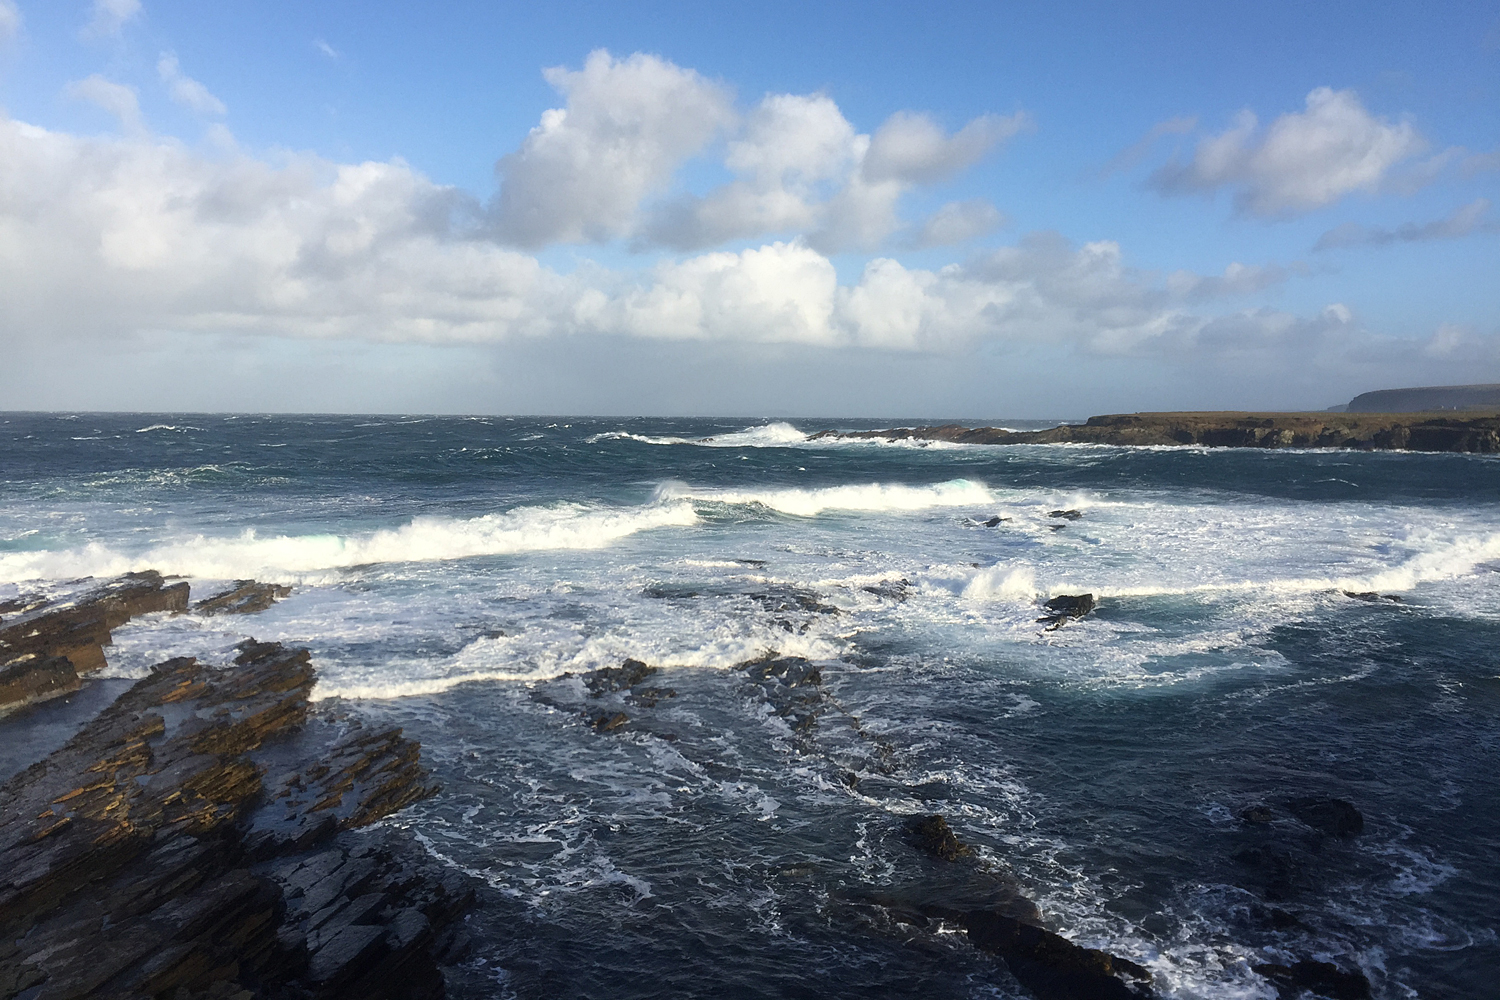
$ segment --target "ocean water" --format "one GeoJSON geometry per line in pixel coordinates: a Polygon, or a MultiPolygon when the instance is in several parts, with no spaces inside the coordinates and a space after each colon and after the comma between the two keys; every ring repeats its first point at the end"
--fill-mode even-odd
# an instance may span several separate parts
{"type": "Polygon", "coordinates": [[[293,596],[258,616],[150,616],[118,631],[106,675],[128,680],[170,654],[221,657],[246,636],[309,646],[320,671],[318,708],[405,726],[446,790],[398,817],[437,855],[486,882],[485,904],[469,921],[475,950],[452,979],[456,997],[1025,997],[1001,966],[948,927],[912,927],[882,917],[866,900],[944,875],[901,835],[908,816],[941,812],[987,866],[1017,880],[1062,934],[1141,962],[1164,997],[1275,997],[1251,965],[1314,958],[1365,971],[1378,997],[1496,997],[1500,954],[1500,459],[1473,455],[1040,446],[958,446],[808,441],[807,432],[854,422],[280,416],[0,414],[0,596],[77,589],[82,579],[148,568],[189,579],[198,598],[239,577],[293,583],[293,596]],[[824,694],[789,712],[735,665],[772,651],[816,662],[824,694]],[[659,667],[655,705],[589,697],[577,675],[632,657],[659,667]],[[1322,836],[1287,807],[1301,797],[1347,799],[1365,816],[1360,837],[1322,836]],[[1087,592],[1099,599],[1095,614],[1051,632],[1036,621],[1046,597],[1087,592]],[[615,732],[596,732],[586,713],[629,714],[615,732]],[[1245,823],[1242,810],[1269,805],[1273,823],[1245,823]]]}

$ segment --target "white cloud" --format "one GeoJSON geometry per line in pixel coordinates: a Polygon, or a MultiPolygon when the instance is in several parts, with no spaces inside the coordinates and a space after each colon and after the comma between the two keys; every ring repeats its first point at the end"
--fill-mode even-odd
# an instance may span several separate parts
{"type": "Polygon", "coordinates": [[[1325,206],[1355,191],[1375,193],[1394,166],[1424,150],[1426,143],[1409,122],[1392,123],[1370,115],[1352,90],[1335,91],[1324,86],[1307,94],[1305,112],[1283,114],[1262,131],[1253,112],[1243,111],[1228,131],[1200,140],[1190,163],[1170,163],[1154,174],[1153,184],[1164,193],[1210,192],[1224,187],[1233,188],[1238,209],[1262,216],[1297,214],[1325,206]]]}
{"type": "Polygon", "coordinates": [[[681,249],[713,246],[734,238],[809,229],[816,221],[819,190],[829,180],[846,175],[856,159],[857,133],[830,98],[824,95],[769,94],[746,118],[742,131],[728,146],[725,165],[740,177],[705,197],[684,197],[660,207],[649,221],[645,234],[648,241],[681,249]]]}
{"type": "Polygon", "coordinates": [[[945,179],[974,164],[996,145],[1030,127],[1030,118],[1023,111],[1011,116],[985,115],[978,117],[950,137],[926,115],[898,112],[890,117],[874,134],[862,163],[864,177],[870,182],[897,181],[909,184],[932,183],[945,179]]]}
{"type": "Polygon", "coordinates": [[[618,61],[604,50],[592,52],[579,72],[557,67],[545,71],[546,80],[568,100],[565,108],[546,111],[518,151],[501,159],[497,167],[503,183],[495,210],[497,231],[507,242],[526,247],[607,240],[633,232],[638,206],[645,197],[663,190],[681,163],[698,152],[734,118],[731,102],[723,88],[658,57],[639,53],[618,61]]]}
{"type": "Polygon", "coordinates": [[[231,149],[210,155],[138,132],[121,138],[79,137],[0,118],[0,302],[0,344],[6,349],[73,342],[117,343],[144,333],[215,337],[340,338],[393,343],[461,345],[594,338],[590,341],[799,346],[808,349],[942,354],[984,343],[1164,359],[1306,351],[1363,335],[1347,309],[1309,318],[1256,309],[1220,314],[1199,307],[1216,296],[1243,294],[1286,276],[1282,269],[1234,265],[1216,276],[1162,275],[1130,267],[1114,242],[1075,245],[1055,234],[1037,234],[934,271],[876,258],[853,283],[842,284],[829,257],[798,240],[664,261],[643,274],[619,273],[589,263],[566,275],[480,236],[480,207],[457,191],[433,183],[401,162],[337,164],[306,156],[266,164],[231,149]]]}
{"type": "Polygon", "coordinates": [[[1152,147],[1162,138],[1169,135],[1180,135],[1189,133],[1197,127],[1198,119],[1194,116],[1177,116],[1156,124],[1141,138],[1115,156],[1100,172],[1099,176],[1102,178],[1135,165],[1149,153],[1152,147]]]}
{"type": "Polygon", "coordinates": [[[340,57],[340,53],[335,49],[325,40],[321,38],[314,39],[314,45],[322,54],[330,59],[336,60],[340,57]]]}
{"type": "Polygon", "coordinates": [[[123,129],[129,132],[140,132],[143,127],[137,96],[134,88],[110,81],[98,74],[94,74],[82,80],[70,82],[65,89],[68,96],[91,103],[117,117],[123,129]]]}
{"type": "Polygon", "coordinates": [[[985,199],[971,199],[963,201],[947,203],[927,217],[914,232],[910,244],[916,248],[955,245],[989,234],[1004,226],[1007,220],[1001,212],[985,199]]]}
{"type": "Polygon", "coordinates": [[[91,19],[82,30],[82,35],[87,38],[97,38],[119,35],[125,24],[140,14],[142,7],[140,0],[93,0],[91,19]]]}
{"type": "Polygon", "coordinates": [[[1487,198],[1480,198],[1454,211],[1446,218],[1425,223],[1408,223],[1394,229],[1369,227],[1353,222],[1343,224],[1324,233],[1313,247],[1315,251],[1342,247],[1383,245],[1399,242],[1425,242],[1435,240],[1460,238],[1475,233],[1500,233],[1500,223],[1485,220],[1492,203],[1487,198]]]}
{"type": "Polygon", "coordinates": [[[17,36],[20,32],[23,21],[22,15],[13,0],[0,0],[0,43],[6,42],[17,36]]]}
{"type": "Polygon", "coordinates": [[[164,53],[160,56],[157,66],[159,77],[167,87],[170,97],[174,102],[199,114],[223,116],[228,113],[225,105],[200,82],[182,73],[176,54],[164,53]]]}

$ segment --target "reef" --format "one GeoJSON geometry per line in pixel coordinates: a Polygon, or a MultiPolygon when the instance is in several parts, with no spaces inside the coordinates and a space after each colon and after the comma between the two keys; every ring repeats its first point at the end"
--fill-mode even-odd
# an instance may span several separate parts
{"type": "Polygon", "coordinates": [[[1093,416],[1084,424],[1067,424],[1038,431],[1014,431],[993,427],[971,427],[955,424],[893,428],[867,431],[821,431],[811,438],[911,440],[979,444],[1091,444],[1133,446],[1181,446],[1379,450],[1500,453],[1500,411],[1458,415],[1451,412],[1404,413],[1251,413],[1226,411],[1141,413],[1093,416]]]}

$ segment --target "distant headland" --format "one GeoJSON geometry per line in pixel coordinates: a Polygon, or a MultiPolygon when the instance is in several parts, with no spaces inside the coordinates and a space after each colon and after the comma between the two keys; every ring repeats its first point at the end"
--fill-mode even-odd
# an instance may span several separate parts
{"type": "Polygon", "coordinates": [[[812,438],[923,440],[978,444],[1090,444],[1136,446],[1182,446],[1388,450],[1435,452],[1500,453],[1500,408],[1480,412],[1315,412],[1311,413],[1189,412],[1156,412],[1094,416],[1082,424],[1068,424],[1037,431],[1012,431],[994,427],[969,427],[953,424],[845,432],[826,429],[812,438]]]}

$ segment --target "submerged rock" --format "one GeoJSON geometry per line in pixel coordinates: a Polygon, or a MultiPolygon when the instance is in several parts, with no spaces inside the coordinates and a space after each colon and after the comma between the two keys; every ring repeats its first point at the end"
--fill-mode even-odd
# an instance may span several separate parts
{"type": "Polygon", "coordinates": [[[291,595],[292,586],[258,582],[254,580],[237,580],[233,588],[198,602],[194,606],[195,611],[205,614],[247,614],[260,612],[270,608],[276,601],[291,595]]]}
{"type": "Polygon", "coordinates": [[[1290,966],[1273,963],[1254,965],[1251,970],[1271,981],[1276,986],[1279,997],[1289,1000],[1311,993],[1334,1000],[1368,1000],[1372,995],[1369,980],[1362,972],[1342,970],[1331,963],[1313,960],[1301,960],[1290,966]]]}
{"type": "MultiPolygon", "coordinates": [[[[435,792],[417,761],[418,747],[395,730],[376,732],[309,720],[308,702],[315,676],[306,650],[247,641],[232,666],[213,667],[182,657],[158,665],[58,750],[0,786],[0,981],[7,994],[36,987],[35,1000],[71,997],[219,996],[436,997],[442,993],[432,937],[409,912],[414,905],[431,928],[454,920],[464,892],[388,854],[361,858],[362,877],[307,884],[324,898],[316,912],[287,906],[287,888],[255,863],[297,855],[435,792]]],[[[336,845],[328,850],[351,857],[354,848],[336,845]]],[[[320,863],[316,870],[328,875],[338,866],[320,863]]],[[[292,873],[313,861],[292,859],[292,873]]]]}
{"type": "Polygon", "coordinates": [[[0,716],[28,704],[76,691],[82,683],[78,676],[101,668],[106,664],[103,647],[112,643],[112,630],[141,615],[163,611],[186,611],[190,587],[185,582],[167,586],[159,572],[130,573],[76,596],[56,601],[31,599],[7,605],[19,613],[0,618],[0,716]]]}
{"type": "Polygon", "coordinates": [[[1354,805],[1342,799],[1305,797],[1287,801],[1287,808],[1296,818],[1311,828],[1327,835],[1348,838],[1356,837],[1364,831],[1364,817],[1354,805]]]}

